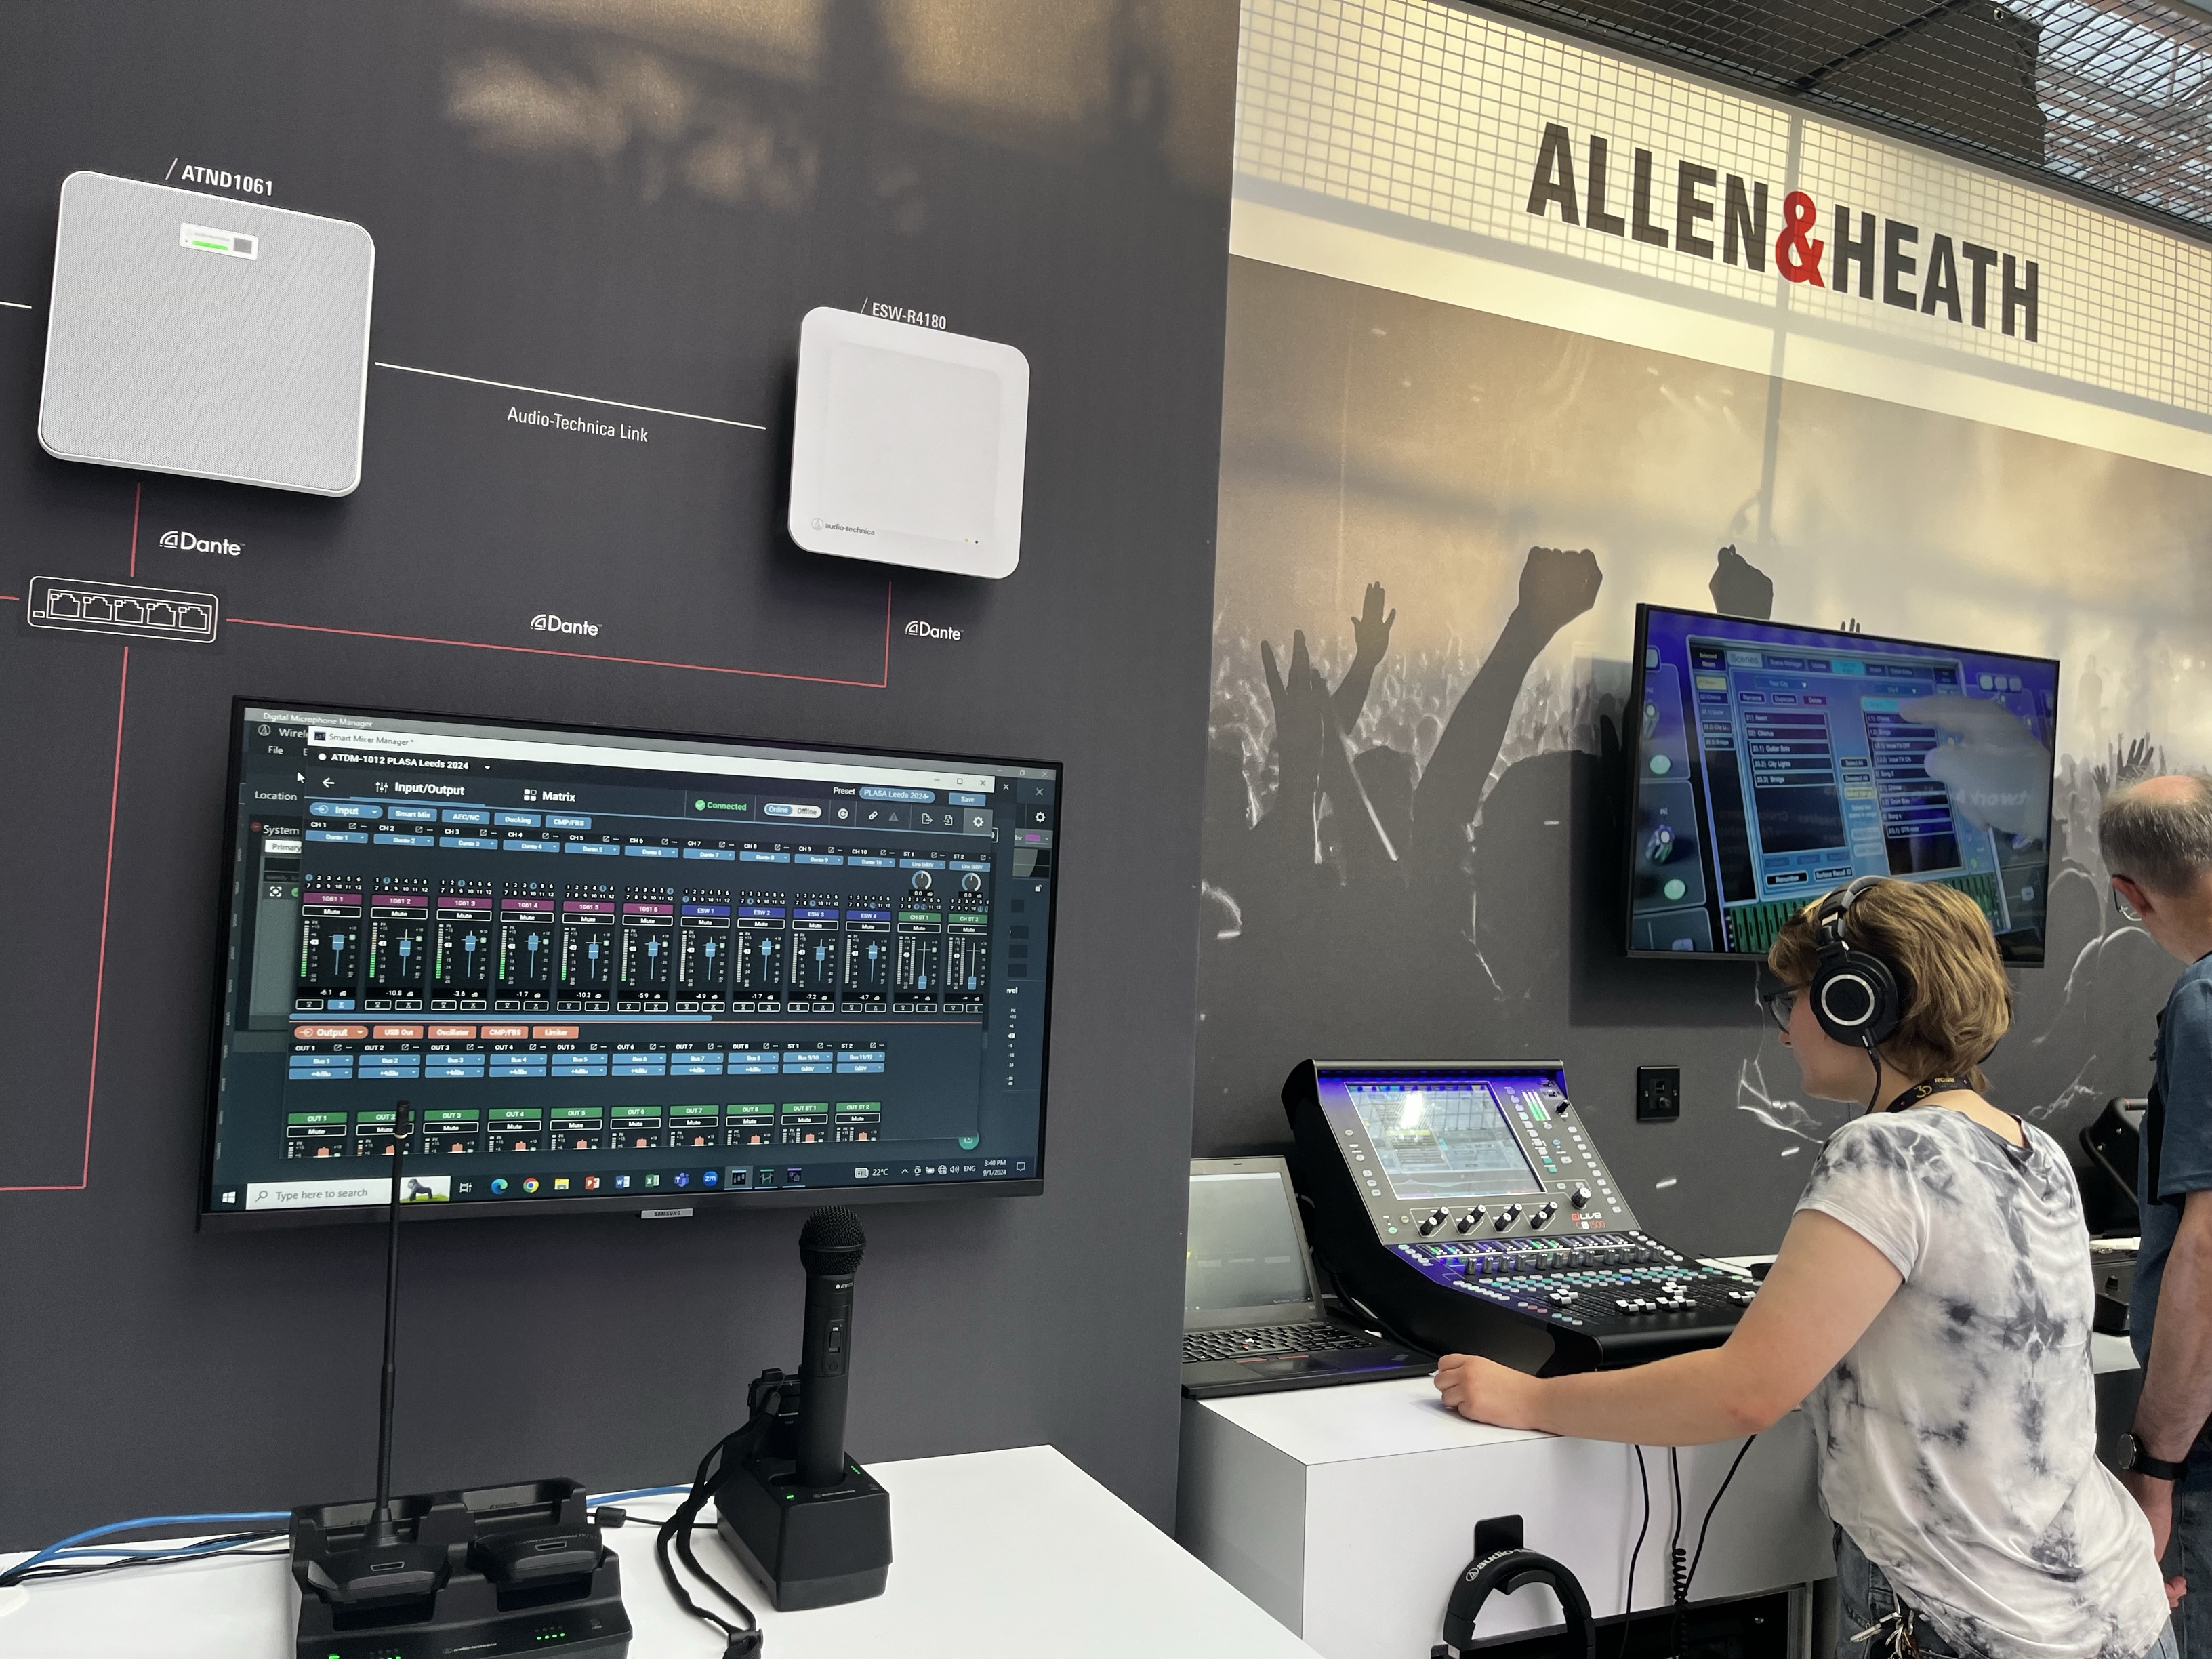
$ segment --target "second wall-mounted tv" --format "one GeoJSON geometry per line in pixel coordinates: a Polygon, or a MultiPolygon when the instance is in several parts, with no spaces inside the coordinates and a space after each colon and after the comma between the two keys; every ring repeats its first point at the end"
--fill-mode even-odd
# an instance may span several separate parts
{"type": "Polygon", "coordinates": [[[1762,956],[1793,912],[1835,886],[1868,874],[1954,885],[1983,908],[2008,963],[2043,963],[2059,663],[2051,659],[1643,605],[1638,609],[1629,750],[1632,758],[1626,946],[1630,955],[1762,956]]]}

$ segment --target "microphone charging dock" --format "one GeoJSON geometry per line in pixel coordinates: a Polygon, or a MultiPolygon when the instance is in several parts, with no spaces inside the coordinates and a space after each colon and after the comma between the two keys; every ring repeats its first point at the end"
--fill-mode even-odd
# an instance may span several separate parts
{"type": "Polygon", "coordinates": [[[570,1480],[394,1498],[390,1504],[393,1519],[406,1545],[443,1553],[446,1571],[420,1595],[401,1599],[354,1594],[331,1582],[330,1566],[362,1552],[375,1505],[367,1502],[303,1507],[292,1512],[290,1536],[293,1573],[300,1589],[295,1659],[439,1659],[442,1656],[499,1656],[557,1645],[563,1652],[593,1653],[617,1659],[629,1650],[632,1631],[621,1599],[620,1561],[586,1519],[585,1488],[570,1480]]]}
{"type": "Polygon", "coordinates": [[[779,1611],[804,1610],[864,1600],[884,1593],[891,1558],[890,1493],[849,1459],[842,1480],[823,1487],[799,1485],[795,1462],[787,1457],[763,1456],[738,1462],[713,1488],[719,1534],[759,1581],[769,1588],[773,1606],[779,1611]]]}

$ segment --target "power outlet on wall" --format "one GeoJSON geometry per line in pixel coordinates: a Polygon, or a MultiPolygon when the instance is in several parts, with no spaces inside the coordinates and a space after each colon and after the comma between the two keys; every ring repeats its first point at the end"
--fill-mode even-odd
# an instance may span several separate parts
{"type": "Polygon", "coordinates": [[[1636,1114],[1638,1121],[1671,1121],[1679,1118],[1680,1104],[1680,1070],[1674,1066],[1638,1066],[1637,1075],[1636,1114]]]}

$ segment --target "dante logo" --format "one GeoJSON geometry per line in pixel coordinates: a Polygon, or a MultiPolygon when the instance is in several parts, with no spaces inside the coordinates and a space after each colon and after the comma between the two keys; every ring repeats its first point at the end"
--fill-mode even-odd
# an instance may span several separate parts
{"type": "Polygon", "coordinates": [[[963,638],[962,632],[958,628],[937,626],[920,619],[913,619],[905,625],[904,633],[910,637],[945,640],[957,641],[963,638]]]}
{"type": "Polygon", "coordinates": [[[553,613],[539,613],[531,620],[530,628],[534,631],[595,637],[600,631],[598,623],[584,621],[570,621],[553,613]]]}
{"type": "Polygon", "coordinates": [[[173,529],[163,533],[160,539],[160,545],[166,549],[205,552],[235,557],[242,554],[242,545],[226,539],[213,539],[201,537],[190,531],[173,529]]]}

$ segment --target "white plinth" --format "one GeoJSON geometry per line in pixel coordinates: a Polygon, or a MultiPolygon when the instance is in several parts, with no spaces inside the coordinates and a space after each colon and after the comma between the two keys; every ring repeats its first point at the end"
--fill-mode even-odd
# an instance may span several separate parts
{"type": "MultiPolygon", "coordinates": [[[[1560,1559],[1577,1574],[1598,1617],[1624,1611],[1629,1559],[1643,1510],[1635,1453],[1628,1447],[1480,1426],[1446,1411],[1427,1379],[1414,1379],[1184,1403],[1177,1538],[1191,1551],[1328,1659],[1398,1659],[1425,1653],[1440,1638],[1443,1605],[1470,1556],[1475,1522],[1492,1516],[1522,1516],[1527,1546],[1560,1559]]],[[[1793,1413],[1753,1446],[1714,1519],[1692,1593],[1700,1601],[1795,1588],[1833,1576],[1829,1531],[1814,1492],[1812,1437],[1802,1415],[1793,1413]]],[[[1667,1542],[1672,1518],[1667,1452],[1647,1450],[1653,1519],[1636,1568],[1635,1607],[1655,1607],[1668,1597],[1667,1542]]],[[[1681,1451],[1688,1547],[1740,1442],[1681,1451]]],[[[1557,1623],[1560,1614],[1548,1590],[1533,1587],[1486,1610],[1479,1633],[1486,1638],[1557,1623]]]]}

